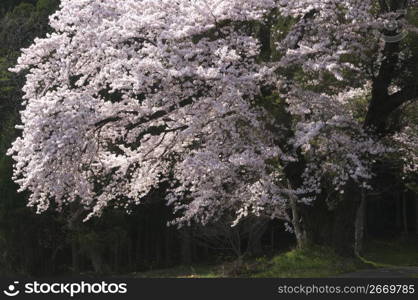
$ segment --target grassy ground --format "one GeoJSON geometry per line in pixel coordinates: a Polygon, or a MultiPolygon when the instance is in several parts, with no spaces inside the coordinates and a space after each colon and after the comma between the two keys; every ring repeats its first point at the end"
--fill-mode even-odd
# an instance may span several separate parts
{"type": "Polygon", "coordinates": [[[322,247],[317,247],[305,250],[294,250],[284,253],[273,258],[263,267],[260,268],[258,272],[256,272],[250,277],[273,277],[278,278],[283,277],[287,278],[298,277],[328,277],[343,273],[352,272],[369,266],[358,259],[354,258],[344,258],[337,255],[330,249],[322,247]]]}
{"type": "Polygon", "coordinates": [[[276,278],[329,277],[339,274],[357,271],[358,270],[382,267],[409,266],[418,266],[418,240],[415,236],[414,238],[401,238],[394,240],[379,240],[368,242],[365,246],[364,256],[360,258],[346,258],[336,255],[331,249],[323,247],[314,247],[304,250],[300,250],[294,249],[269,258],[265,257],[247,260],[241,263],[233,262],[227,262],[220,264],[212,265],[181,266],[173,268],[156,270],[145,272],[130,274],[130,276],[141,278],[211,278],[234,277],[256,277],[261,278],[272,277],[276,278]]]}
{"type": "Polygon", "coordinates": [[[221,273],[217,269],[217,265],[196,265],[194,266],[178,266],[173,268],[165,269],[161,269],[135,273],[129,274],[130,278],[132,276],[136,278],[214,278],[221,277],[221,273]]]}
{"type": "Polygon", "coordinates": [[[365,267],[368,265],[358,259],[352,258],[342,258],[333,253],[331,249],[320,247],[316,247],[308,250],[292,250],[270,258],[264,257],[245,261],[241,263],[233,262],[227,262],[217,265],[213,265],[181,266],[169,269],[156,270],[132,274],[134,277],[143,278],[202,278],[237,277],[273,277],[277,278],[282,277],[327,277],[342,273],[354,271],[365,267]]]}
{"type": "Polygon", "coordinates": [[[416,235],[409,237],[401,237],[396,239],[386,240],[376,240],[369,242],[365,245],[365,253],[363,257],[364,261],[378,267],[407,266],[413,266],[418,267],[418,238],[416,235]]]}

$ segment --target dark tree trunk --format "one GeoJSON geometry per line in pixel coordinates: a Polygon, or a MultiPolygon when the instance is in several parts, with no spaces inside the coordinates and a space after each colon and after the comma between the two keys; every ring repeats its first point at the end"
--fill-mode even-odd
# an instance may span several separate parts
{"type": "Polygon", "coordinates": [[[162,255],[163,248],[163,244],[161,235],[156,235],[155,244],[155,255],[156,265],[161,268],[162,262],[163,253],[162,255]]]}
{"type": "Polygon", "coordinates": [[[247,250],[248,254],[255,256],[261,255],[263,252],[262,242],[262,238],[264,234],[268,228],[267,223],[268,225],[268,222],[264,220],[258,220],[260,221],[255,221],[249,233],[247,250]]]}
{"type": "Polygon", "coordinates": [[[171,244],[171,232],[170,228],[166,227],[165,230],[165,263],[166,267],[170,266],[171,264],[171,252],[170,250],[172,249],[171,244]]]}
{"type": "MultiPolygon", "coordinates": [[[[301,221],[301,217],[300,212],[299,210],[296,196],[293,195],[289,195],[290,198],[289,201],[292,213],[292,223],[297,243],[297,247],[300,249],[306,247],[308,244],[308,239],[306,230],[303,225],[301,221]]],[[[290,183],[289,186],[290,188],[290,183]]]]}
{"type": "Polygon", "coordinates": [[[355,245],[355,225],[356,215],[359,207],[361,195],[359,195],[359,191],[354,184],[350,183],[348,188],[346,190],[344,199],[338,204],[335,210],[335,214],[333,230],[333,235],[332,237],[333,241],[332,245],[339,254],[345,256],[351,256],[355,255],[354,247],[355,245]]]}
{"type": "Polygon", "coordinates": [[[363,243],[365,228],[365,216],[367,207],[366,206],[366,199],[364,190],[362,190],[361,195],[361,201],[356,213],[355,230],[355,249],[354,251],[356,255],[361,255],[363,250],[363,243]]]}
{"type": "Polygon", "coordinates": [[[418,200],[417,193],[414,193],[414,198],[415,202],[414,200],[415,208],[415,231],[417,235],[418,233],[418,200]]]}
{"type": "Polygon", "coordinates": [[[100,250],[96,248],[96,245],[92,245],[91,247],[89,246],[88,250],[88,254],[93,267],[94,272],[98,274],[101,274],[105,273],[105,269],[102,257],[101,252],[100,250]]]}
{"type": "Polygon", "coordinates": [[[73,206],[71,208],[71,214],[67,221],[67,227],[71,233],[71,245],[72,267],[72,272],[76,274],[80,273],[80,245],[78,239],[78,235],[80,231],[81,217],[83,210],[81,207],[73,206]]]}
{"type": "Polygon", "coordinates": [[[186,265],[190,265],[192,262],[192,239],[191,230],[189,227],[185,227],[180,230],[181,254],[181,260],[182,264],[186,265]]]}
{"type": "Polygon", "coordinates": [[[402,225],[401,226],[402,211],[402,207],[401,198],[398,191],[395,195],[396,207],[396,229],[399,230],[401,229],[402,225]]]}
{"type": "Polygon", "coordinates": [[[77,244],[77,241],[75,237],[73,237],[71,241],[71,249],[72,267],[72,272],[76,274],[78,274],[80,271],[79,251],[79,248],[77,244]]]}
{"type": "Polygon", "coordinates": [[[319,197],[310,205],[299,207],[301,212],[303,229],[306,235],[304,246],[312,244],[328,246],[332,248],[339,254],[345,256],[354,256],[355,236],[355,222],[360,200],[360,194],[354,182],[348,182],[344,195],[341,199],[335,200],[338,203],[331,209],[327,203],[323,195],[319,197]]]}
{"type": "Polygon", "coordinates": [[[408,226],[407,209],[407,199],[405,191],[403,189],[402,194],[402,210],[403,228],[405,236],[409,235],[408,234],[408,226]]]}

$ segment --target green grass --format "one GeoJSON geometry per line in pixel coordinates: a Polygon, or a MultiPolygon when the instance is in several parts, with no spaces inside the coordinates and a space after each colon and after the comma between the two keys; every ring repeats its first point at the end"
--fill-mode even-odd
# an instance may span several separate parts
{"type": "Polygon", "coordinates": [[[193,266],[179,266],[171,268],[165,269],[150,270],[150,271],[134,273],[128,275],[137,278],[213,278],[220,277],[220,275],[217,271],[216,266],[210,265],[197,265],[193,266]]]}
{"type": "Polygon", "coordinates": [[[269,258],[265,257],[247,260],[241,263],[235,261],[212,265],[180,266],[168,269],[161,269],[144,272],[129,274],[129,276],[140,278],[211,278],[234,277],[279,278],[306,278],[331,277],[339,274],[351,272],[367,268],[411,266],[418,266],[418,238],[400,238],[395,240],[376,240],[366,243],[363,257],[359,258],[348,258],[339,256],[331,249],[324,247],[312,247],[304,250],[294,249],[269,258]]]}
{"type": "Polygon", "coordinates": [[[296,278],[311,277],[330,277],[338,274],[355,271],[369,266],[357,258],[346,258],[336,255],[331,249],[323,247],[313,247],[309,249],[301,250],[296,249],[274,257],[267,263],[265,268],[254,274],[252,277],[296,278]]]}
{"type": "Polygon", "coordinates": [[[364,262],[374,265],[376,267],[410,266],[418,267],[418,239],[416,236],[407,238],[403,237],[397,239],[387,240],[375,240],[370,242],[365,245],[365,253],[362,258],[364,262]]]}
{"type": "Polygon", "coordinates": [[[174,268],[154,270],[145,272],[131,274],[129,275],[139,278],[211,278],[234,277],[254,277],[258,278],[269,277],[279,278],[312,277],[327,277],[339,274],[353,271],[370,266],[358,259],[354,258],[344,258],[337,255],[329,248],[319,247],[311,247],[313,248],[302,250],[294,249],[270,258],[265,257],[247,260],[241,263],[235,261],[214,265],[179,266],[174,268]]]}

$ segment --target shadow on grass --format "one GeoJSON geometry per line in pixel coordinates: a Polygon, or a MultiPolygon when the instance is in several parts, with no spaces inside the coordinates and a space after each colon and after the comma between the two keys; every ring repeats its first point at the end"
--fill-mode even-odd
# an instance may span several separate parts
{"type": "Polygon", "coordinates": [[[410,266],[418,267],[418,236],[414,236],[406,237],[400,237],[396,239],[374,240],[367,243],[366,242],[364,254],[361,258],[364,262],[372,265],[375,267],[412,267],[410,266]]]}
{"type": "Polygon", "coordinates": [[[366,243],[363,256],[350,258],[338,256],[331,248],[317,246],[306,249],[294,249],[277,255],[272,257],[264,257],[248,259],[243,261],[228,261],[220,264],[187,266],[179,266],[174,268],[155,270],[145,272],[129,274],[128,276],[140,278],[216,278],[233,277],[276,278],[307,278],[330,277],[345,273],[355,272],[360,270],[378,268],[389,268],[418,266],[418,237],[414,237],[406,238],[402,237],[397,239],[387,240],[374,240],[366,243]]]}
{"type": "Polygon", "coordinates": [[[219,278],[232,277],[277,278],[328,277],[342,273],[355,271],[369,266],[357,258],[346,258],[336,255],[333,250],[325,247],[310,247],[312,248],[301,250],[297,249],[291,250],[270,258],[266,257],[254,258],[241,261],[231,261],[216,265],[181,266],[169,269],[163,269],[131,274],[130,276],[141,278],[219,278]]]}

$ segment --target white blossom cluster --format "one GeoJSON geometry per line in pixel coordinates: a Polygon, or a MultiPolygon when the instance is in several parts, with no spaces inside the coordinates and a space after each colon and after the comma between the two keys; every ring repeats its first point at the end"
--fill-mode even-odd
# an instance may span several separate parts
{"type": "MultiPolygon", "coordinates": [[[[324,180],[328,180],[326,187],[343,194],[345,186],[350,179],[356,182],[361,188],[371,188],[367,183],[372,177],[371,167],[375,158],[389,151],[389,148],[382,143],[374,139],[363,130],[361,122],[355,119],[352,112],[350,102],[357,98],[366,96],[367,92],[363,89],[353,89],[335,95],[319,94],[313,92],[295,88],[292,92],[287,94],[288,109],[297,121],[294,125],[295,136],[289,141],[296,152],[299,148],[308,164],[303,175],[304,182],[297,192],[300,196],[300,201],[308,203],[316,198],[311,196],[321,193],[321,189],[324,185],[324,180]]],[[[339,197],[334,197],[333,201],[337,201],[339,197]]]]}
{"type": "Polygon", "coordinates": [[[124,206],[128,203],[137,203],[163,180],[171,179],[175,184],[167,200],[178,210],[186,210],[181,220],[188,221],[194,218],[204,223],[221,213],[222,209],[233,208],[240,216],[249,212],[258,213],[268,203],[274,201],[272,212],[282,217],[284,200],[277,196],[274,176],[265,161],[278,157],[280,150],[274,142],[272,133],[264,129],[265,112],[253,105],[252,101],[265,81],[271,80],[271,70],[256,63],[259,46],[256,39],[237,30],[231,25],[220,23],[259,20],[274,1],[162,1],[147,0],[109,1],[71,0],[62,2],[60,10],[51,17],[51,25],[55,32],[44,39],[37,39],[31,47],[24,50],[15,71],[30,69],[24,90],[28,105],[22,113],[23,133],[10,150],[17,162],[15,166],[15,178],[21,189],[31,191],[29,204],[37,207],[39,212],[46,210],[53,199],[60,208],[63,203],[78,201],[94,214],[99,214],[111,203],[124,206]],[[191,203],[185,204],[185,198],[192,199],[191,203]]]}
{"type": "Polygon", "coordinates": [[[392,137],[394,142],[397,144],[396,150],[397,148],[403,162],[402,170],[403,168],[403,179],[407,180],[409,176],[413,176],[417,174],[418,168],[418,125],[410,125],[412,126],[407,126],[400,132],[396,134],[392,137]]]}

